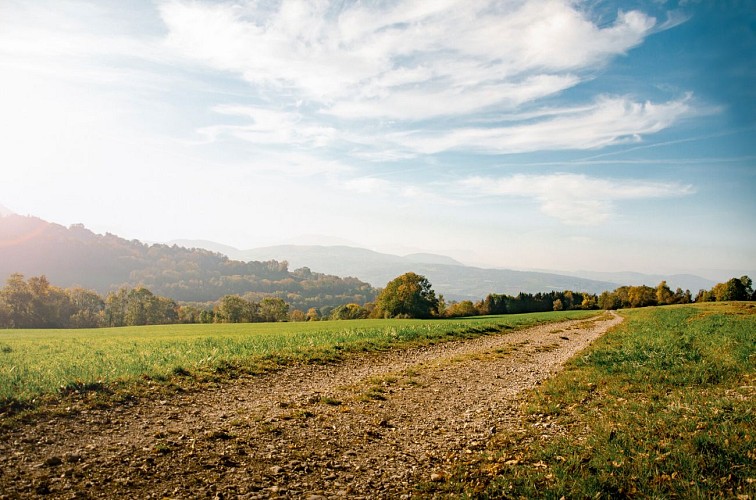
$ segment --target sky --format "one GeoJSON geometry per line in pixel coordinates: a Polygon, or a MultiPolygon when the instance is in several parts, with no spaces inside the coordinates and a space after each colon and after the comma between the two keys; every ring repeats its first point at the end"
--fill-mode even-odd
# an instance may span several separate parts
{"type": "Polygon", "coordinates": [[[0,206],[64,225],[81,223],[94,231],[150,242],[201,238],[245,249],[283,243],[348,244],[396,254],[427,252],[448,255],[470,265],[501,268],[692,273],[718,280],[756,271],[756,6],[750,0],[587,0],[285,1],[0,0],[0,206]]]}

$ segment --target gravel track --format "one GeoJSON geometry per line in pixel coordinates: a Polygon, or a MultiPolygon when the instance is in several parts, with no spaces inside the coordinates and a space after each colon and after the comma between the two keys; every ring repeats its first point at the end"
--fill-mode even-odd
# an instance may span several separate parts
{"type": "Polygon", "coordinates": [[[612,312],[597,319],[558,322],[516,331],[410,349],[349,356],[340,364],[293,366],[274,373],[226,381],[214,387],[103,409],[87,409],[17,427],[0,437],[0,499],[47,496],[51,498],[327,498],[407,498],[422,494],[418,484],[445,480],[461,456],[483,450],[491,436],[499,430],[519,425],[521,394],[559,370],[564,362],[623,319],[612,312]]]}

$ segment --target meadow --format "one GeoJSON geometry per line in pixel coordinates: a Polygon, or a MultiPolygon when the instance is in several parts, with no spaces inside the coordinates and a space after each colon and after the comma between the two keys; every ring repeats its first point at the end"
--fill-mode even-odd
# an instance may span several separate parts
{"type": "Polygon", "coordinates": [[[289,323],[213,324],[174,325],[67,330],[0,330],[0,408],[33,406],[41,400],[78,392],[107,392],[116,389],[127,392],[145,381],[169,382],[178,378],[199,380],[258,373],[294,363],[328,362],[337,360],[346,353],[387,349],[463,338],[526,327],[545,322],[584,318],[595,315],[597,311],[566,311],[557,312],[436,320],[386,319],[289,323]]]}
{"type": "Polygon", "coordinates": [[[523,410],[523,425],[518,431],[497,433],[486,453],[467,462],[444,488],[447,492],[465,493],[478,498],[756,498],[756,404],[756,303],[705,304],[661,307],[621,311],[627,321],[601,338],[568,365],[564,371],[527,395],[523,410]]]}

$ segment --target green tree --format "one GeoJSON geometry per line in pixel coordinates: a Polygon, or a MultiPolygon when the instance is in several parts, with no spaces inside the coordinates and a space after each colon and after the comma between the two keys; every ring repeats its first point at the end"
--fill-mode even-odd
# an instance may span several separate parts
{"type": "Polygon", "coordinates": [[[6,285],[2,291],[3,297],[8,309],[7,313],[9,326],[12,328],[27,328],[31,327],[33,318],[33,294],[23,275],[18,273],[14,273],[6,280],[6,285]]]}
{"type": "Polygon", "coordinates": [[[271,297],[266,297],[259,303],[258,314],[261,321],[268,322],[280,322],[288,320],[288,311],[289,307],[283,299],[271,297]]]}
{"type": "Polygon", "coordinates": [[[656,289],[655,296],[656,294],[656,300],[658,305],[666,305],[674,303],[674,296],[671,290],[664,280],[659,283],[656,289]]]}
{"type": "Polygon", "coordinates": [[[605,291],[600,294],[598,301],[598,305],[600,309],[609,310],[614,310],[622,308],[622,303],[619,295],[616,291],[614,292],[605,291]]]}
{"type": "Polygon", "coordinates": [[[711,292],[716,301],[726,301],[749,300],[752,292],[751,289],[752,282],[748,276],[744,276],[739,279],[737,278],[733,278],[724,283],[720,283],[714,286],[711,292]]]}
{"type": "Polygon", "coordinates": [[[126,310],[128,302],[128,288],[122,288],[115,292],[109,293],[105,300],[105,308],[104,312],[105,320],[105,325],[113,327],[126,326],[126,310]]]}
{"type": "Polygon", "coordinates": [[[227,295],[222,297],[216,311],[215,316],[216,321],[224,323],[236,323],[251,322],[255,320],[257,316],[257,304],[248,301],[237,295],[227,295]]]}
{"type": "Polygon", "coordinates": [[[650,287],[643,285],[639,286],[634,286],[629,288],[628,295],[629,306],[634,308],[652,306],[657,304],[656,299],[656,290],[650,287]]]}
{"type": "Polygon", "coordinates": [[[105,302],[96,292],[78,287],[77,288],[67,289],[66,293],[73,308],[73,312],[69,320],[71,328],[92,328],[102,326],[104,319],[105,302]]]}
{"type": "Polygon", "coordinates": [[[0,293],[0,328],[12,328],[11,319],[11,309],[4,297],[1,290],[0,293]]]}
{"type": "Polygon", "coordinates": [[[125,314],[125,325],[130,326],[137,326],[146,325],[150,323],[152,301],[155,296],[147,288],[139,287],[129,291],[127,294],[127,300],[125,314]]]}
{"type": "Polygon", "coordinates": [[[408,272],[389,282],[377,298],[376,305],[376,311],[379,316],[386,317],[429,318],[438,315],[438,300],[429,281],[423,276],[408,272]]]}

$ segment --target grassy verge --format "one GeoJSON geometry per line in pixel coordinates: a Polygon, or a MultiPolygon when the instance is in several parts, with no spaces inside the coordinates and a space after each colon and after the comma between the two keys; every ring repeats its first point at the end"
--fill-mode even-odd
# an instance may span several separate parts
{"type": "Polygon", "coordinates": [[[252,374],[295,363],[331,362],[350,352],[373,351],[463,338],[530,326],[543,322],[582,318],[595,315],[596,311],[563,312],[439,320],[371,320],[288,323],[198,325],[178,325],[80,330],[0,330],[0,412],[37,406],[41,400],[54,399],[67,394],[92,393],[102,395],[117,392],[123,398],[145,381],[173,383],[182,380],[204,381],[244,374],[252,374]]]}
{"type": "Polygon", "coordinates": [[[466,462],[450,482],[430,488],[477,498],[703,498],[720,497],[746,499],[756,497],[756,430],[754,396],[756,392],[756,305],[737,303],[695,306],[655,308],[622,312],[628,320],[570,363],[565,371],[528,395],[521,429],[497,434],[486,453],[466,462]]]}

